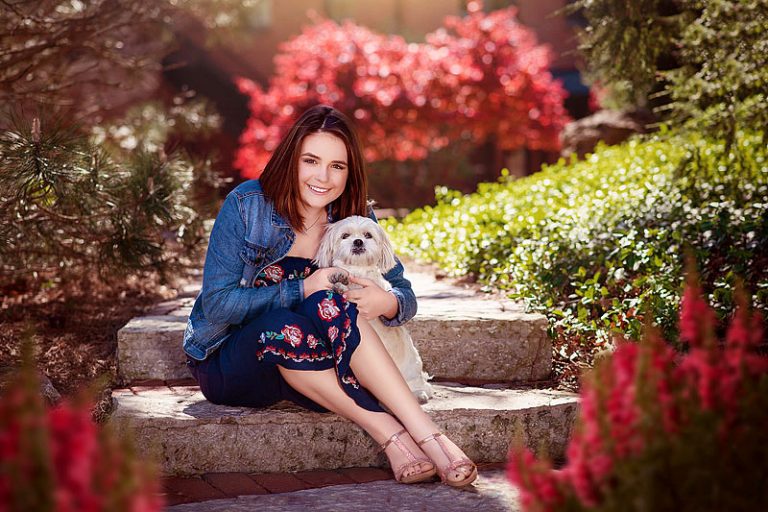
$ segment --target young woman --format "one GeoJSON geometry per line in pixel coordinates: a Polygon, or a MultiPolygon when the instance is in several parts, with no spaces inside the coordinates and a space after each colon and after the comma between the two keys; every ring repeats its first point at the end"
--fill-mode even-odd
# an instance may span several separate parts
{"type": "Polygon", "coordinates": [[[410,391],[368,320],[379,316],[387,325],[400,325],[416,315],[416,299],[400,262],[385,277],[394,289],[389,293],[369,280],[350,278],[363,287],[341,296],[330,291],[329,275],[341,269],[315,267],[312,262],[327,224],[350,215],[373,215],[367,204],[367,183],[360,143],[348,119],[333,108],[321,105],[309,109],[298,119],[276,149],[259,180],[246,181],[228,195],[214,224],[205,263],[202,289],[190,316],[183,342],[189,366],[205,397],[213,403],[262,408],[285,398],[313,411],[332,411],[356,423],[375,439],[386,453],[397,480],[406,483],[425,481],[438,473],[444,483],[454,486],[469,485],[477,476],[476,467],[455,444],[442,435],[410,391]]]}

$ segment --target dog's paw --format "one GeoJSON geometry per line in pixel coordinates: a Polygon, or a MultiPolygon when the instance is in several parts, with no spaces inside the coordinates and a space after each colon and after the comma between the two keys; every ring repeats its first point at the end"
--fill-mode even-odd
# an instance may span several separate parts
{"type": "Polygon", "coordinates": [[[331,290],[335,293],[341,295],[343,295],[349,288],[345,285],[341,283],[335,283],[334,285],[333,283],[331,290]]]}
{"type": "Polygon", "coordinates": [[[347,286],[349,282],[348,274],[343,272],[334,272],[328,276],[328,281],[332,284],[341,284],[347,286]]]}
{"type": "Polygon", "coordinates": [[[422,390],[418,390],[420,391],[414,391],[412,392],[420,404],[426,404],[430,398],[428,394],[424,391],[422,390]]]}

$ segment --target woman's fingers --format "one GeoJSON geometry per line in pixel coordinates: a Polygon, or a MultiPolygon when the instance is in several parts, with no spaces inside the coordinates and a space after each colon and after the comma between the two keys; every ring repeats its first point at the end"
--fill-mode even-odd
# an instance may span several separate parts
{"type": "Polygon", "coordinates": [[[350,282],[364,287],[373,286],[379,286],[371,280],[366,278],[358,277],[351,275],[349,277],[350,282]]]}

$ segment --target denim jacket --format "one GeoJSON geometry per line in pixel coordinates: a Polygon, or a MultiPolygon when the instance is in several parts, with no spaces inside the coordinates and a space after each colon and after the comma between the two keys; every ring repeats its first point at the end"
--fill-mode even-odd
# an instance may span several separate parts
{"type": "MultiPolygon", "coordinates": [[[[275,308],[295,308],[304,298],[304,284],[302,279],[284,280],[278,284],[266,287],[254,287],[257,276],[266,267],[284,257],[293,245],[295,235],[287,221],[275,211],[272,203],[264,194],[258,180],[250,180],[239,185],[227,196],[213,226],[204,266],[202,288],[194,303],[183,338],[183,348],[187,355],[196,360],[204,360],[227,339],[231,326],[245,323],[275,308]]],[[[398,314],[392,319],[380,318],[385,325],[394,326],[401,325],[415,316],[417,308],[416,299],[410,283],[403,275],[404,268],[398,259],[396,266],[383,276],[391,284],[398,303],[398,314]]],[[[371,209],[368,216],[376,220],[371,209]]],[[[329,222],[334,221],[329,214],[329,222]]]]}

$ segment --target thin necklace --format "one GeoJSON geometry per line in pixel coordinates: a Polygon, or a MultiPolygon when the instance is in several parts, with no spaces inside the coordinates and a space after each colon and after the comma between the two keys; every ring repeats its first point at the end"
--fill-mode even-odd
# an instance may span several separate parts
{"type": "Polygon", "coordinates": [[[303,232],[306,233],[310,230],[318,223],[322,216],[324,212],[321,211],[321,212],[315,220],[311,225],[307,227],[302,229],[303,232]]]}

